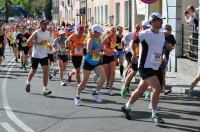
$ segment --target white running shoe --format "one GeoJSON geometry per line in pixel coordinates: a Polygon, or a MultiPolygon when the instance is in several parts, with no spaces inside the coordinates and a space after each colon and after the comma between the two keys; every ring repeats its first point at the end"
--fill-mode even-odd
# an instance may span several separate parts
{"type": "Polygon", "coordinates": [[[50,89],[44,88],[43,89],[43,95],[48,95],[52,93],[52,91],[48,90],[50,89]]]}
{"type": "Polygon", "coordinates": [[[81,105],[81,101],[80,97],[74,97],[74,101],[76,106],[80,106],[81,105]]]}
{"type": "Polygon", "coordinates": [[[113,96],[114,94],[114,92],[112,90],[108,89],[108,95],[113,96]]]}
{"type": "Polygon", "coordinates": [[[93,91],[92,96],[96,102],[100,103],[101,101],[102,103],[102,99],[100,94],[95,92],[94,93],[93,91]]]}
{"type": "Polygon", "coordinates": [[[61,86],[66,86],[66,83],[62,81],[61,82],[61,86]]]}

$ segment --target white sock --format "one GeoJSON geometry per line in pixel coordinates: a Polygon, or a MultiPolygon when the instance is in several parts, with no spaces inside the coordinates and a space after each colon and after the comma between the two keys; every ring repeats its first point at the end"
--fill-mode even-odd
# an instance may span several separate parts
{"type": "Polygon", "coordinates": [[[30,85],[30,81],[27,80],[26,83],[28,85],[30,85]]]}
{"type": "Polygon", "coordinates": [[[129,101],[126,103],[126,109],[130,109],[131,105],[129,101]]]}
{"type": "Polygon", "coordinates": [[[157,112],[157,107],[156,109],[152,109],[152,116],[154,116],[157,112]]]}
{"type": "Polygon", "coordinates": [[[46,91],[47,89],[47,87],[45,86],[43,86],[43,91],[46,91]]]}

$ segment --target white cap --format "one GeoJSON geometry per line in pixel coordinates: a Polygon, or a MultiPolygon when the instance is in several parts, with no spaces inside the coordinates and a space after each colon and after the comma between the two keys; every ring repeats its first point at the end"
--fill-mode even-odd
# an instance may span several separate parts
{"type": "Polygon", "coordinates": [[[149,21],[152,21],[154,19],[159,19],[161,20],[166,19],[164,18],[158,13],[152,13],[149,17],[149,21]]]}
{"type": "Polygon", "coordinates": [[[147,20],[143,20],[141,24],[143,26],[150,27],[150,22],[147,20]]]}
{"type": "Polygon", "coordinates": [[[62,30],[60,30],[59,33],[59,35],[65,34],[66,33],[62,30]]]}
{"type": "Polygon", "coordinates": [[[92,32],[96,32],[101,33],[103,32],[103,30],[100,25],[96,24],[94,24],[93,26],[92,24],[91,30],[92,32]]]}

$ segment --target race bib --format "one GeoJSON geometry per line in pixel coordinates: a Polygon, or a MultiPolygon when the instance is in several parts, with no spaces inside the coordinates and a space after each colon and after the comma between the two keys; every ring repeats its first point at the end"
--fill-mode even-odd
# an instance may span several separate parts
{"type": "Polygon", "coordinates": [[[161,63],[161,58],[162,54],[157,53],[153,53],[151,60],[153,63],[157,63],[157,64],[161,63]]]}
{"type": "Polygon", "coordinates": [[[66,51],[65,45],[60,45],[60,51],[66,51]]]}
{"type": "Polygon", "coordinates": [[[2,42],[1,44],[0,42],[0,48],[4,47],[3,46],[2,42]]]}
{"type": "Polygon", "coordinates": [[[111,42],[111,48],[115,48],[116,44],[116,43],[111,42]]]}
{"type": "Polygon", "coordinates": [[[41,44],[39,45],[43,46],[47,46],[48,45],[48,41],[46,40],[39,43],[41,44]]]}
{"type": "Polygon", "coordinates": [[[75,54],[82,54],[83,52],[82,48],[75,48],[74,51],[75,54]]]}
{"type": "Polygon", "coordinates": [[[48,50],[51,50],[51,45],[47,45],[48,50]]]}
{"type": "Polygon", "coordinates": [[[22,47],[26,47],[27,45],[27,43],[22,43],[22,47]]]}
{"type": "Polygon", "coordinates": [[[99,55],[101,54],[93,54],[92,56],[92,60],[97,61],[99,61],[101,56],[99,55]]]}
{"type": "Polygon", "coordinates": [[[120,43],[116,44],[118,45],[118,49],[122,49],[122,44],[120,43]]]}

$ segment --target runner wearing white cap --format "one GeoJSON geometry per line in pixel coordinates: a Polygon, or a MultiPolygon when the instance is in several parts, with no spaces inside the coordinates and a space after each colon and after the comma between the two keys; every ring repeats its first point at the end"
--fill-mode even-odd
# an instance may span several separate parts
{"type": "Polygon", "coordinates": [[[66,69],[66,66],[68,62],[68,56],[66,50],[67,50],[66,47],[65,43],[66,37],[65,31],[61,30],[59,32],[59,38],[55,39],[54,44],[54,46],[57,52],[58,60],[59,67],[59,71],[61,82],[61,86],[65,86],[66,84],[63,80],[63,75],[66,69]]]}
{"type": "Polygon", "coordinates": [[[101,64],[100,65],[102,46],[101,48],[100,36],[103,30],[102,29],[99,25],[96,24],[91,27],[91,32],[92,32],[90,37],[87,42],[87,53],[84,58],[83,71],[83,79],[78,86],[76,97],[74,98],[75,104],[76,105],[80,105],[80,94],[81,92],[84,88],[86,84],[87,83],[92,70],[96,71],[95,72],[100,78],[97,85],[96,90],[92,92],[92,96],[96,102],[101,102],[102,100],[100,95],[99,92],[103,85],[105,80],[106,80],[106,76],[103,68],[101,64]]]}

